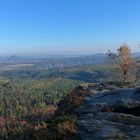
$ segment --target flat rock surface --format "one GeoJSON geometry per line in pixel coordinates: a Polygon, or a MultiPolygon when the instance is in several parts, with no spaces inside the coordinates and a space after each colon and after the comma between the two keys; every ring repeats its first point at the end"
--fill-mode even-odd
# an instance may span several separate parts
{"type": "Polygon", "coordinates": [[[89,95],[85,100],[84,104],[79,107],[79,108],[75,110],[74,114],[78,115],[77,116],[77,120],[78,132],[82,140],[140,140],[140,88],[123,89],[119,89],[101,92],[96,92],[96,88],[92,88],[90,89],[93,94],[89,95]]]}

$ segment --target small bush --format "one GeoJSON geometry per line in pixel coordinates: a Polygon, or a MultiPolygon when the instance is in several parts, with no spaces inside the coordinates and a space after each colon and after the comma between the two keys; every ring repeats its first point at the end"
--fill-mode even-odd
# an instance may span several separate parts
{"type": "Polygon", "coordinates": [[[58,106],[58,110],[57,112],[60,116],[60,114],[64,115],[65,114],[71,114],[73,110],[77,108],[83,103],[84,99],[84,97],[88,95],[90,93],[88,89],[84,89],[80,86],[78,87],[71,92],[71,93],[66,95],[59,103],[58,106]]]}

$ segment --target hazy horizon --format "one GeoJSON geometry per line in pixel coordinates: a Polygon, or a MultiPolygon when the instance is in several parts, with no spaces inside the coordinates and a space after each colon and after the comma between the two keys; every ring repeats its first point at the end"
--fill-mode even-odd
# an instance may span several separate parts
{"type": "Polygon", "coordinates": [[[0,20],[1,18],[0,27],[0,55],[71,55],[105,53],[109,50],[115,51],[121,44],[125,42],[129,45],[133,52],[138,52],[140,49],[138,45],[140,42],[139,38],[140,34],[139,30],[140,28],[140,17],[139,19],[140,12],[139,8],[140,2],[139,0],[98,0],[73,0],[69,1],[63,0],[20,0],[5,0],[0,2],[0,20]]]}

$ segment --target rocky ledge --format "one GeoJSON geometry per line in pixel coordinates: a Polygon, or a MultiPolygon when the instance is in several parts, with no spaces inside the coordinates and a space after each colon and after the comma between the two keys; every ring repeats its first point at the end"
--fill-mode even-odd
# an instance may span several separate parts
{"type": "Polygon", "coordinates": [[[117,89],[113,88],[113,89],[108,88],[103,91],[99,91],[99,87],[93,86],[89,88],[92,94],[91,94],[87,97],[86,98],[84,103],[79,108],[74,111],[74,115],[78,116],[77,117],[77,121],[78,133],[81,139],[82,140],[140,140],[140,88],[121,89],[117,89]]]}

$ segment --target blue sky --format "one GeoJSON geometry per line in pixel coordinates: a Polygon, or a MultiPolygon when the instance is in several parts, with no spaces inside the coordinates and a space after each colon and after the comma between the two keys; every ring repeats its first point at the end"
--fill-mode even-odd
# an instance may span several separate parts
{"type": "Polygon", "coordinates": [[[50,54],[55,54],[59,53],[70,54],[75,54],[94,53],[105,52],[109,49],[113,50],[126,41],[130,46],[133,51],[139,51],[140,49],[137,44],[140,44],[140,0],[0,0],[0,54],[43,54],[41,55],[50,54]]]}

